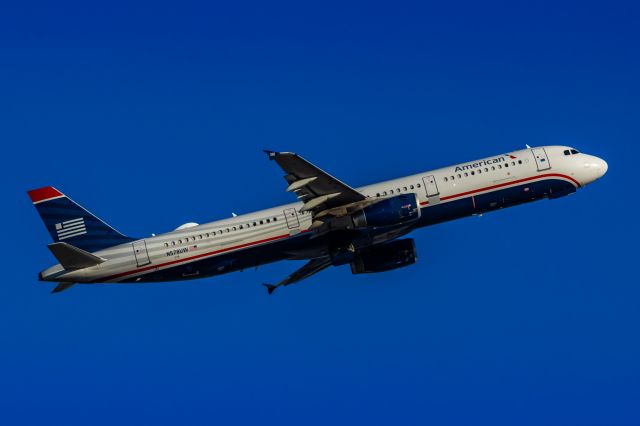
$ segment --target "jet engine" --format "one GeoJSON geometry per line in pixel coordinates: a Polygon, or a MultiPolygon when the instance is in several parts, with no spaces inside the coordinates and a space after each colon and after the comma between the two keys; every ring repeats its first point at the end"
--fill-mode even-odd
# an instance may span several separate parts
{"type": "Polygon", "coordinates": [[[417,261],[417,256],[414,239],[401,239],[370,247],[356,252],[353,261],[350,263],[352,274],[372,273],[383,272],[399,268],[413,264],[417,261]]]}
{"type": "Polygon", "coordinates": [[[415,193],[403,194],[381,200],[354,213],[352,217],[355,228],[382,227],[406,224],[417,221],[420,217],[420,209],[418,203],[418,199],[415,193]]]}

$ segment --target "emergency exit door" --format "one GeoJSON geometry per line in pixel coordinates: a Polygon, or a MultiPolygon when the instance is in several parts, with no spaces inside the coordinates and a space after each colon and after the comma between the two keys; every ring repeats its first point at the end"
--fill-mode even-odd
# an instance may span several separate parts
{"type": "Polygon", "coordinates": [[[434,175],[430,175],[422,178],[425,188],[426,194],[430,204],[434,204],[439,203],[440,200],[438,187],[437,186],[436,179],[434,175]]]}
{"type": "Polygon", "coordinates": [[[538,171],[542,171],[547,170],[551,168],[548,157],[544,148],[533,148],[532,151],[533,155],[534,155],[538,171]]]}
{"type": "Polygon", "coordinates": [[[284,214],[287,225],[289,229],[299,228],[299,221],[296,210],[295,208],[284,209],[284,214]]]}
{"type": "Polygon", "coordinates": [[[149,257],[147,249],[145,240],[140,240],[133,243],[133,248],[136,261],[138,267],[150,264],[151,263],[149,257]]]}

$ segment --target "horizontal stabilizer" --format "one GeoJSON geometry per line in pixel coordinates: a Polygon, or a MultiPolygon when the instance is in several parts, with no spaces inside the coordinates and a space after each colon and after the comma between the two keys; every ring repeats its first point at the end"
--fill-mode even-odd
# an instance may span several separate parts
{"type": "Polygon", "coordinates": [[[73,286],[75,285],[75,283],[67,282],[61,282],[51,291],[52,295],[54,293],[58,293],[68,289],[73,286]]]}
{"type": "Polygon", "coordinates": [[[52,253],[63,267],[67,270],[73,270],[82,269],[102,263],[107,260],[100,257],[63,242],[57,242],[48,245],[48,247],[52,253]]]}

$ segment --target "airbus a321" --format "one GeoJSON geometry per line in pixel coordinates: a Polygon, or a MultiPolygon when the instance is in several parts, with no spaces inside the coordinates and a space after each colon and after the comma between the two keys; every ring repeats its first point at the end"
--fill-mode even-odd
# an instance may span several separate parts
{"type": "Polygon", "coordinates": [[[264,151],[285,172],[286,190],[298,197],[296,202],[204,224],[187,223],[170,232],[145,238],[133,238],[122,234],[80,206],[54,187],[49,186],[27,192],[53,240],[48,247],[58,263],[41,272],[38,279],[59,283],[52,292],[60,292],[76,284],[111,283],[150,283],[196,279],[238,271],[281,260],[307,260],[306,264],[278,283],[265,285],[270,295],[278,287],[294,284],[331,266],[349,265],[353,274],[378,273],[414,264],[417,258],[414,240],[405,236],[414,229],[543,199],[556,199],[570,194],[602,177],[608,169],[606,161],[566,146],[545,146],[520,150],[356,188],[351,187],[294,153],[264,151]]]}

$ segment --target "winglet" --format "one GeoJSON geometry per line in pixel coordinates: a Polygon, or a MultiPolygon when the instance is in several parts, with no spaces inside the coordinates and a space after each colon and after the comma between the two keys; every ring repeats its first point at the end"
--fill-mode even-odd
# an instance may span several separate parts
{"type": "Polygon", "coordinates": [[[275,290],[278,286],[276,285],[264,283],[263,285],[267,288],[268,294],[271,295],[275,290]]]}
{"type": "Polygon", "coordinates": [[[277,152],[269,150],[263,150],[268,156],[269,160],[274,160],[277,154],[277,152]]]}

